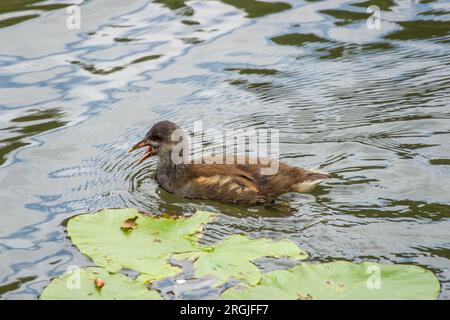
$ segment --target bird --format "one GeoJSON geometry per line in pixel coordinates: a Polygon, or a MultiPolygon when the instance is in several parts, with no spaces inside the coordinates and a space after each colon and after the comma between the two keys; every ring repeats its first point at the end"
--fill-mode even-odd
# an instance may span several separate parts
{"type": "Polygon", "coordinates": [[[267,158],[251,158],[247,156],[226,156],[224,163],[212,163],[211,159],[206,157],[192,161],[181,161],[172,155],[177,154],[184,160],[186,155],[181,146],[187,146],[187,140],[182,129],[174,123],[166,120],[154,124],[142,140],[131,147],[128,151],[132,152],[138,149],[147,148],[138,162],[138,165],[151,156],[157,156],[158,158],[155,178],[160,187],[169,192],[186,198],[214,200],[225,203],[238,203],[254,205],[272,202],[281,195],[290,192],[309,192],[322,181],[331,178],[329,174],[291,166],[272,159],[273,163],[268,163],[267,158]],[[274,174],[262,174],[263,169],[274,163],[278,166],[274,174]]]}

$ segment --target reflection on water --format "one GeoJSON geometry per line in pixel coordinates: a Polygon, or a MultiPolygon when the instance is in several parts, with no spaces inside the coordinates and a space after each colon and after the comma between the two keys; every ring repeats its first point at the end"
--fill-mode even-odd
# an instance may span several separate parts
{"type": "Polygon", "coordinates": [[[285,10],[290,9],[291,5],[287,3],[283,2],[268,2],[252,0],[222,0],[222,2],[243,10],[247,13],[247,18],[254,18],[264,16],[268,14],[276,13],[285,10]]]}
{"type": "Polygon", "coordinates": [[[422,20],[417,20],[413,21],[402,21],[397,23],[404,29],[390,34],[386,36],[387,39],[398,40],[406,40],[423,39],[441,37],[446,37],[441,40],[447,43],[449,42],[448,36],[450,28],[450,21],[444,21],[422,20]]]}
{"type": "Polygon", "coordinates": [[[40,16],[41,15],[34,12],[45,11],[50,11],[60,9],[68,6],[70,4],[60,3],[50,3],[49,1],[41,0],[16,0],[12,1],[2,1],[0,4],[0,28],[11,26],[40,16]],[[13,13],[18,16],[6,18],[2,18],[2,15],[10,14],[13,13]],[[33,12],[33,14],[26,14],[29,12],[33,12]],[[45,4],[41,3],[45,2],[45,4]]]}
{"type": "MultiPolygon", "coordinates": [[[[311,254],[311,261],[351,260],[417,264],[433,270],[442,282],[441,298],[450,298],[450,198],[450,149],[449,75],[450,7],[446,1],[401,1],[389,0],[351,1],[254,1],[110,0],[85,2],[81,5],[82,26],[80,30],[66,30],[65,4],[47,1],[5,1],[0,4],[0,39],[9,44],[0,50],[0,177],[2,182],[0,242],[0,298],[36,298],[50,278],[63,272],[71,265],[91,265],[90,261],[71,246],[64,233],[64,221],[77,213],[115,207],[136,207],[151,214],[188,215],[198,209],[219,212],[219,219],[206,227],[205,242],[214,242],[232,233],[279,238],[288,237],[311,254]],[[282,160],[288,164],[328,171],[334,176],[311,194],[286,194],[274,203],[258,206],[245,206],[186,199],[165,192],[154,182],[155,158],[136,166],[137,155],[127,154],[126,150],[141,137],[153,123],[167,118],[190,130],[195,120],[203,120],[204,128],[226,129],[276,128],[280,130],[280,151],[282,160]],[[380,6],[382,19],[380,30],[368,30],[366,8],[371,5],[380,6]]],[[[204,298],[217,296],[217,292],[211,292],[209,279],[187,281],[186,290],[174,289],[172,279],[158,285],[163,292],[174,291],[176,297],[204,298]]],[[[287,267],[286,261],[260,262],[264,270],[287,267]]],[[[216,145],[209,143],[204,148],[213,149],[216,145]]]]}
{"type": "Polygon", "coordinates": [[[8,154],[21,147],[28,145],[29,143],[25,141],[28,138],[53,129],[63,126],[65,122],[60,120],[62,117],[62,113],[60,109],[56,108],[47,108],[49,109],[37,110],[28,110],[26,115],[11,119],[9,124],[12,126],[0,129],[3,131],[2,138],[0,141],[0,165],[6,162],[8,154]]]}

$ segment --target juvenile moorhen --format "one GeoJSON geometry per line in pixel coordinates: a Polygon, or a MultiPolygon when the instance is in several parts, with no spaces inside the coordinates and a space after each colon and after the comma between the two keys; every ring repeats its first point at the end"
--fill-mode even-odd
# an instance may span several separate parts
{"type": "MultiPolygon", "coordinates": [[[[271,165],[259,158],[253,162],[247,156],[244,161],[224,161],[224,164],[213,164],[206,158],[186,163],[174,163],[171,155],[175,146],[182,142],[186,143],[186,139],[172,141],[173,133],[182,131],[177,125],[169,121],[162,121],[155,124],[149,131],[143,139],[129,150],[129,153],[139,148],[148,147],[138,164],[153,155],[158,155],[156,178],[159,185],[168,192],[188,198],[209,199],[230,203],[241,203],[254,204],[272,201],[280,195],[289,192],[307,192],[311,190],[320,182],[331,177],[327,174],[311,171],[276,162],[278,166],[277,172],[272,175],[263,175],[261,169],[271,165]]],[[[234,156],[232,160],[238,160],[234,156]]]]}

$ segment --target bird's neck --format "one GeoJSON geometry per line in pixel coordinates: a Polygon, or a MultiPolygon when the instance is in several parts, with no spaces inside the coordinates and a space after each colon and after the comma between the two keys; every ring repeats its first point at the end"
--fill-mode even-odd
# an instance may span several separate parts
{"type": "Polygon", "coordinates": [[[183,168],[187,165],[183,162],[179,163],[175,163],[172,158],[172,149],[167,148],[167,149],[160,150],[158,154],[158,172],[165,175],[170,176],[176,177],[180,174],[181,170],[179,170],[183,168]]]}

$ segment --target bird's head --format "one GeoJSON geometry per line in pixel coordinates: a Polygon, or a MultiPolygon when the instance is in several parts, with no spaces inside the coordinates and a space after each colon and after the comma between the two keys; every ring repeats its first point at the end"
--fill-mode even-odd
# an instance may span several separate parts
{"type": "Polygon", "coordinates": [[[155,124],[148,132],[142,140],[129,149],[129,153],[140,148],[147,147],[146,151],[143,155],[138,162],[138,164],[142,163],[146,159],[154,155],[161,155],[164,153],[170,153],[173,147],[179,143],[180,143],[180,137],[183,137],[182,142],[184,139],[184,135],[182,129],[174,123],[169,121],[162,121],[155,124]]]}

